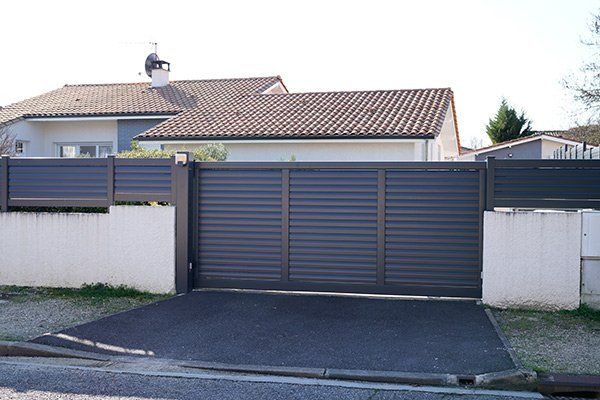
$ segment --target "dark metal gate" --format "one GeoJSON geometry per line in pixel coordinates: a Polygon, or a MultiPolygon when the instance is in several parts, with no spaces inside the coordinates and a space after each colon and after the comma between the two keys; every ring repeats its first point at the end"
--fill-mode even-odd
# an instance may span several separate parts
{"type": "Polygon", "coordinates": [[[193,215],[194,287],[273,289],[466,297],[481,298],[481,268],[482,216],[485,205],[485,163],[472,162],[340,163],[196,163],[194,188],[195,208],[193,215]]]}

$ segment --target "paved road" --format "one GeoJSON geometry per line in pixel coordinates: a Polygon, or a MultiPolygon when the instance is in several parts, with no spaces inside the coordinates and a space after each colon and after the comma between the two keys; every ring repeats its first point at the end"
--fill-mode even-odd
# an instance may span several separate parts
{"type": "Polygon", "coordinates": [[[293,384],[248,382],[226,380],[198,379],[147,376],[125,373],[116,373],[91,370],[68,369],[54,366],[0,364],[0,399],[33,399],[50,400],[54,399],[79,400],[128,398],[126,400],[145,399],[201,399],[205,400],[250,399],[288,400],[297,399],[330,399],[399,400],[403,399],[422,400],[514,400],[518,398],[501,396],[473,395],[462,395],[400,391],[392,391],[293,384]]]}
{"type": "Polygon", "coordinates": [[[116,353],[120,352],[151,353],[160,358],[254,365],[467,374],[476,374],[506,370],[515,367],[483,308],[472,301],[432,301],[372,299],[331,296],[302,296],[200,291],[177,297],[62,331],[60,336],[42,336],[34,342],[89,351],[116,353]]]}

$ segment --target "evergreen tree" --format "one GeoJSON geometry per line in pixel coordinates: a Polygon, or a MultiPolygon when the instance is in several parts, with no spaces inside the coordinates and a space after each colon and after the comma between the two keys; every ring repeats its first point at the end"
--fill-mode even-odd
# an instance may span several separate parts
{"type": "Polygon", "coordinates": [[[523,111],[519,116],[514,108],[510,107],[505,99],[502,99],[501,104],[494,118],[490,119],[488,124],[486,127],[486,132],[494,144],[503,142],[531,135],[533,133],[531,129],[531,122],[525,116],[523,111]]]}

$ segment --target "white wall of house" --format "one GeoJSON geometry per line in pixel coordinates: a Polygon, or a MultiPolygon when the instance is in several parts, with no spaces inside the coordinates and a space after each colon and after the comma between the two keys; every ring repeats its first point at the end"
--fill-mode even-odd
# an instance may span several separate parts
{"type": "Polygon", "coordinates": [[[483,269],[483,302],[489,305],[502,308],[563,309],[573,309],[579,306],[580,300],[582,217],[580,212],[485,212],[484,220],[483,269]]]}
{"type": "Polygon", "coordinates": [[[108,214],[27,213],[19,212],[0,213],[0,285],[60,287],[79,287],[86,283],[104,283],[114,285],[126,285],[140,290],[158,293],[173,292],[175,287],[175,207],[113,206],[108,214]]]}
{"type": "MultiPolygon", "coordinates": [[[[415,141],[411,140],[358,140],[285,141],[273,142],[265,141],[223,142],[229,153],[228,161],[290,161],[293,155],[297,161],[424,161],[426,140],[415,141]]],[[[168,143],[163,146],[168,150],[191,150],[202,145],[202,141],[198,143],[168,143]]]]}
{"type": "Polygon", "coordinates": [[[58,156],[57,151],[57,144],[66,143],[112,143],[114,152],[117,148],[117,120],[105,120],[103,121],[89,121],[67,122],[38,122],[43,126],[44,148],[44,153],[49,156],[58,156]]]}
{"type": "Polygon", "coordinates": [[[57,144],[66,143],[79,143],[83,144],[100,143],[112,143],[114,151],[117,149],[117,120],[57,121],[31,121],[23,120],[10,125],[10,131],[16,140],[26,141],[26,152],[25,156],[32,157],[57,157],[57,144]]]}
{"type": "MultiPolygon", "coordinates": [[[[553,152],[558,149],[562,147],[563,149],[565,146],[565,144],[554,141],[548,140],[544,138],[542,140],[541,146],[542,158],[545,159],[549,159],[553,158],[553,152]]],[[[573,145],[567,145],[569,149],[573,147],[573,145]]]]}
{"type": "MultiPolygon", "coordinates": [[[[452,107],[449,107],[446,112],[444,121],[439,135],[435,139],[433,154],[439,160],[451,160],[457,157],[459,153],[457,135],[457,128],[455,123],[453,111],[452,107]]],[[[429,160],[435,160],[435,158],[429,158],[429,160]]]]}

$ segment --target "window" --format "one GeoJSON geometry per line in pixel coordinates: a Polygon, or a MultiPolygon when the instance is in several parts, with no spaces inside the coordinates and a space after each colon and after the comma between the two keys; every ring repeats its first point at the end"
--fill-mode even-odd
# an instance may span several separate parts
{"type": "Polygon", "coordinates": [[[111,154],[112,154],[112,143],[69,143],[67,144],[57,144],[57,155],[62,158],[89,157],[95,158],[97,157],[104,158],[111,154]]]}
{"type": "Polygon", "coordinates": [[[16,156],[21,157],[25,157],[26,155],[26,142],[22,141],[16,141],[15,144],[15,152],[16,156]]]}

